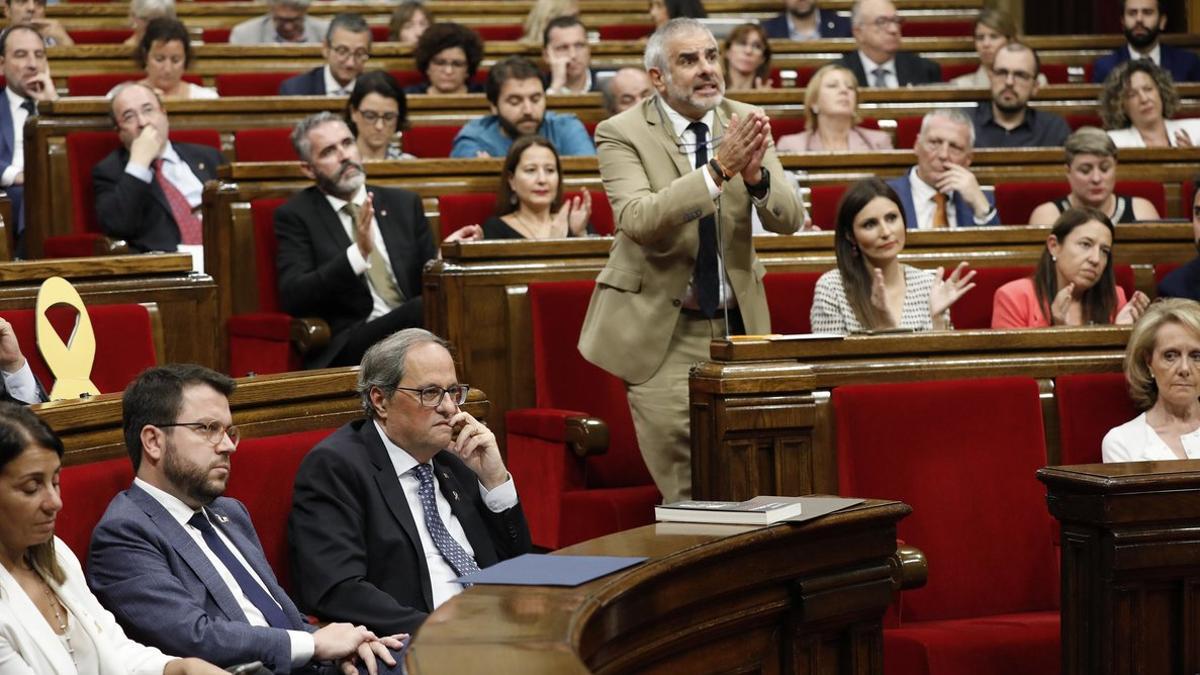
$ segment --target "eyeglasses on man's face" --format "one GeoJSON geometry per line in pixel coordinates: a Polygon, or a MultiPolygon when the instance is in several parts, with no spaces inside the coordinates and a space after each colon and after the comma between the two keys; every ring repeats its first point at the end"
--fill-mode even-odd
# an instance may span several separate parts
{"type": "Polygon", "coordinates": [[[240,432],[236,425],[227,426],[217,421],[197,422],[180,422],[151,425],[161,428],[178,427],[186,427],[198,434],[213,446],[219,446],[227,435],[229,439],[235,448],[240,441],[240,432]]]}
{"type": "Polygon", "coordinates": [[[463,405],[466,401],[471,386],[464,384],[456,384],[446,388],[435,385],[430,385],[420,388],[411,388],[397,386],[393,389],[415,393],[421,404],[426,407],[438,407],[446,395],[451,396],[451,401],[457,405],[463,405]]]}

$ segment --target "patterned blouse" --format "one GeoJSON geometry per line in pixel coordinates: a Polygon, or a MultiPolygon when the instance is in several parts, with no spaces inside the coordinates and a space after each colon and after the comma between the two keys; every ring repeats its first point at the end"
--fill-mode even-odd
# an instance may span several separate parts
{"type": "MultiPolygon", "coordinates": [[[[833,269],[824,273],[817,281],[810,316],[812,333],[838,334],[842,335],[866,331],[858,321],[846,295],[839,270],[833,269]]],[[[898,328],[918,331],[928,331],[933,329],[930,313],[931,294],[934,282],[934,273],[930,270],[921,270],[908,265],[901,265],[905,275],[906,291],[898,328]]]]}

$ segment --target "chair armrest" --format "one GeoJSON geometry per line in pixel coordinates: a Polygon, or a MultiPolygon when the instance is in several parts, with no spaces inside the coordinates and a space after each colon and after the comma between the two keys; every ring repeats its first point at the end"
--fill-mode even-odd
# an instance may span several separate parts
{"type": "Polygon", "coordinates": [[[928,570],[926,557],[921,550],[898,542],[897,550],[889,560],[892,571],[891,577],[894,591],[909,590],[922,587],[927,583],[928,570]]]}
{"type": "Polygon", "coordinates": [[[292,318],[290,326],[290,340],[295,345],[298,352],[302,355],[322,348],[329,343],[331,332],[329,325],[325,320],[317,318],[292,318]]]}
{"type": "Polygon", "coordinates": [[[508,433],[532,437],[551,442],[566,444],[574,455],[580,458],[602,455],[607,451],[609,443],[609,431],[605,422],[578,411],[545,408],[511,410],[505,415],[508,433]]]}
{"type": "Polygon", "coordinates": [[[131,253],[126,241],[111,239],[97,233],[82,233],[47,237],[43,245],[43,255],[48,258],[83,257],[117,255],[131,253]]]}

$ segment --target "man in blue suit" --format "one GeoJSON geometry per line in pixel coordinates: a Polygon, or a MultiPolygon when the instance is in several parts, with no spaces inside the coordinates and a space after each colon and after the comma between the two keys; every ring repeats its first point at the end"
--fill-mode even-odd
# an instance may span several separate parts
{"type": "Polygon", "coordinates": [[[278,89],[281,96],[348,96],[352,91],[357,77],[361,75],[370,56],[371,42],[371,29],[361,15],[350,13],[336,15],[329,25],[322,48],[326,64],[283,81],[278,89]]]}
{"type": "Polygon", "coordinates": [[[57,92],[50,75],[44,40],[32,26],[21,24],[7,28],[0,35],[0,67],[6,80],[5,99],[0,108],[0,186],[9,197],[17,220],[16,230],[19,235],[23,230],[24,223],[23,198],[24,176],[24,153],[23,130],[28,115],[36,114],[36,101],[57,100],[57,92]]]}
{"type": "Polygon", "coordinates": [[[992,196],[983,191],[973,173],[969,170],[974,142],[974,129],[971,119],[956,109],[938,109],[925,114],[914,148],[918,163],[905,176],[888,181],[901,199],[907,229],[924,229],[1000,225],[992,196]]]}
{"type": "MultiPolygon", "coordinates": [[[[1171,272],[1159,283],[1157,291],[1159,297],[1176,297],[1187,298],[1200,301],[1200,255],[1198,257],[1171,272]]],[[[1200,253],[1200,187],[1194,191],[1193,197],[1192,218],[1195,245],[1198,253],[1200,253]]]]}
{"type": "Polygon", "coordinates": [[[1099,59],[1094,64],[1092,81],[1101,84],[1117,66],[1132,59],[1148,58],[1170,73],[1176,82],[1191,82],[1200,81],[1200,57],[1186,49],[1175,48],[1161,43],[1158,38],[1167,25],[1167,16],[1163,10],[1160,0],[1124,0],[1122,15],[1122,26],[1128,44],[1099,59]]]}
{"type": "Polygon", "coordinates": [[[116,496],[92,534],[87,575],[90,587],[134,639],[173,654],[201,657],[222,667],[259,660],[270,672],[356,673],[356,662],[375,664],[376,657],[397,671],[396,659],[387,648],[400,649],[403,636],[377,637],[362,627],[338,622],[319,629],[309,624],[279,585],[265,556],[244,504],[222,496],[231,471],[230,458],[240,440],[227,401],[236,384],[230,378],[197,365],[169,365],[144,371],[126,390],[123,399],[124,436],[136,474],[133,486],[116,496]]]}
{"type": "Polygon", "coordinates": [[[762,21],[761,25],[769,39],[789,39],[799,41],[823,38],[848,38],[852,36],[850,20],[832,11],[825,12],[818,8],[817,0],[785,0],[785,11],[773,18],[762,21]]]}

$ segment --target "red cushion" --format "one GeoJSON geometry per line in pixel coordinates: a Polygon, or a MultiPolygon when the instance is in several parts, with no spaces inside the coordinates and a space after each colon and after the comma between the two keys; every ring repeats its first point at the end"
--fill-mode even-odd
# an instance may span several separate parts
{"type": "Polygon", "coordinates": [[[1165,277],[1182,265],[1181,263],[1161,263],[1154,266],[1154,274],[1156,286],[1162,282],[1165,277]]]}
{"type": "Polygon", "coordinates": [[[510,25],[478,25],[472,27],[485,42],[498,41],[515,41],[520,39],[524,34],[523,26],[518,24],[510,25]]]}
{"type": "Polygon", "coordinates": [[[896,120],[897,124],[895,134],[894,148],[904,150],[913,148],[919,133],[922,120],[922,116],[914,116],[912,117],[901,117],[896,120]]]}
{"type": "Polygon", "coordinates": [[[1166,206],[1165,187],[1162,182],[1137,180],[1118,180],[1115,185],[1115,192],[1124,195],[1144,198],[1151,202],[1159,214],[1164,217],[1167,212],[1166,206]]]}
{"type": "Polygon", "coordinates": [[[132,29],[118,28],[113,29],[73,29],[68,31],[69,35],[76,44],[121,44],[133,34],[132,29]]]}
{"type": "Polygon", "coordinates": [[[390,35],[390,26],[386,25],[372,25],[370,27],[372,39],[375,42],[385,42],[389,41],[390,35]]]}
{"type": "Polygon", "coordinates": [[[1103,124],[1102,120],[1098,114],[1081,113],[1079,114],[1068,114],[1064,116],[1065,120],[1070,128],[1074,131],[1084,126],[1090,126],[1103,128],[1103,124]]]}
{"type": "MultiPolygon", "coordinates": [[[[973,63],[962,63],[958,64],[941,64],[942,81],[948,82],[957,77],[977,71],[980,65],[973,63]]],[[[907,29],[907,25],[904,27],[907,29]]]]}
{"type": "Polygon", "coordinates": [[[453,144],[454,139],[461,127],[452,125],[430,125],[426,126],[414,126],[403,134],[403,146],[405,151],[421,158],[449,157],[453,144]]]}
{"type": "Polygon", "coordinates": [[[1042,203],[1062,198],[1070,193],[1069,184],[1065,181],[1044,181],[1040,182],[1009,182],[997,183],[994,187],[995,200],[1000,222],[1006,225],[1028,224],[1033,210],[1042,203]]]}
{"type": "Polygon", "coordinates": [[[1043,490],[1034,473],[1047,463],[1038,386],[1032,378],[983,379],[837,387],[833,392],[839,464],[840,494],[901,500],[913,507],[913,514],[899,524],[898,537],[923,551],[930,562],[929,583],[923,588],[901,594],[901,621],[930,621],[1053,609],[1057,603],[1057,561],[1052,544],[1052,528],[1043,490]]]}
{"type": "Polygon", "coordinates": [[[233,459],[233,466],[225,495],[244,502],[250,514],[267,559],[283,589],[291,591],[288,555],[287,521],[291,506],[293,477],[301,461],[311,448],[331,433],[334,429],[322,429],[258,438],[249,438],[242,441],[233,459]]]}
{"type": "Polygon", "coordinates": [[[252,374],[267,374],[288,372],[302,369],[302,360],[292,345],[290,336],[291,316],[281,313],[253,313],[230,316],[227,324],[229,349],[229,373],[235,377],[244,377],[252,374]]]}
{"type": "Polygon", "coordinates": [[[1104,436],[1111,428],[1125,423],[1137,416],[1138,411],[1129,396],[1127,381],[1122,373],[1063,375],[1055,378],[1055,397],[1058,415],[1059,431],[1060,463],[1065,465],[1095,463],[1102,462],[1101,445],[1104,436]]]}
{"type": "Polygon", "coordinates": [[[806,119],[803,117],[780,117],[771,119],[771,130],[774,142],[778,143],[781,137],[802,132],[806,127],[806,119]]]}
{"type": "Polygon", "coordinates": [[[763,280],[767,298],[772,332],[782,334],[805,334],[811,332],[810,316],[816,282],[821,272],[773,272],[767,274],[763,280]]]}
{"type": "Polygon", "coordinates": [[[956,675],[967,673],[974,675],[1059,675],[1061,662],[1059,613],[1055,611],[1043,611],[1007,614],[949,621],[934,621],[884,629],[884,675],[956,675]]]}
{"type": "MultiPolygon", "coordinates": [[[[132,72],[118,73],[99,73],[72,75],[67,77],[67,87],[70,96],[106,96],[111,89],[124,82],[143,79],[145,72],[132,72]]],[[[198,85],[202,83],[202,79],[196,74],[184,74],[182,80],[198,85]]]]}
{"type": "Polygon", "coordinates": [[[1067,64],[1057,63],[1041,63],[1041,72],[1046,76],[1048,84],[1067,84],[1069,81],[1069,68],[1067,64]]]}
{"type": "Polygon", "coordinates": [[[425,82],[424,74],[419,71],[414,69],[406,69],[402,70],[393,70],[388,72],[397,82],[402,87],[406,87],[421,84],[425,82]]]}
{"type": "Polygon", "coordinates": [[[438,202],[440,231],[443,238],[463,226],[474,224],[481,224],[495,211],[496,203],[496,195],[489,193],[462,193],[458,194],[442,195],[437,198],[438,202]]]}
{"type": "Polygon", "coordinates": [[[602,41],[606,41],[610,40],[617,41],[623,40],[627,41],[638,40],[649,36],[654,30],[654,25],[647,23],[643,24],[618,24],[602,25],[598,27],[599,36],[602,41]]]}
{"type": "Polygon", "coordinates": [[[660,502],[660,495],[654,484],[598,490],[579,490],[565,492],[562,496],[562,526],[556,547],[562,547],[617,532],[647,525],[653,522],[654,506],[660,502]]]}
{"type": "Polygon", "coordinates": [[[231,27],[212,27],[202,29],[202,39],[204,43],[215,44],[228,43],[232,29],[231,27]]]}
{"type": "Polygon", "coordinates": [[[277,96],[280,85],[283,81],[299,73],[293,72],[280,72],[268,71],[266,72],[238,73],[219,74],[215,76],[216,89],[222,97],[239,96],[277,96]]]}
{"type": "MultiPolygon", "coordinates": [[[[91,380],[101,393],[119,392],[143,370],[158,364],[149,314],[146,308],[136,304],[115,305],[96,305],[87,307],[96,343],[96,355],[92,367],[91,380]]],[[[0,314],[11,323],[19,343],[26,346],[23,351],[35,376],[50,392],[54,378],[39,349],[32,348],[36,343],[36,310],[4,310],[0,314]]],[[[61,305],[53,307],[47,312],[50,322],[65,344],[75,325],[77,314],[73,308],[61,305]]]]}
{"type": "MultiPolygon", "coordinates": [[[[66,134],[66,148],[68,163],[68,172],[71,188],[71,201],[73,217],[73,232],[78,233],[101,231],[95,210],[95,194],[91,173],[93,167],[121,145],[116,131],[79,131],[66,134]]],[[[221,150],[219,132],[209,129],[180,129],[169,132],[171,141],[206,145],[221,150]]]]}
{"type": "Polygon", "coordinates": [[[48,236],[43,242],[43,257],[48,258],[87,257],[95,255],[98,243],[106,237],[97,233],[83,233],[81,234],[48,236]]]}
{"type": "Polygon", "coordinates": [[[257,162],[298,161],[299,157],[296,153],[290,139],[292,128],[254,128],[237,130],[234,134],[234,143],[235,155],[238,162],[257,162]]]}
{"type": "Polygon", "coordinates": [[[926,21],[907,19],[903,25],[903,34],[907,37],[969,37],[973,35],[974,27],[974,21],[944,21],[930,20],[926,21]]]}
{"type": "Polygon", "coordinates": [[[847,189],[849,185],[818,185],[811,188],[810,193],[811,205],[810,216],[814,224],[822,230],[832,230],[836,228],[837,209],[843,195],[847,189]]]}
{"type": "Polygon", "coordinates": [[[951,321],[956,329],[987,329],[991,327],[995,292],[1001,286],[1010,281],[1032,275],[1033,267],[974,267],[976,274],[973,280],[976,286],[951,307],[951,321]]]}
{"type": "Polygon", "coordinates": [[[133,472],[130,459],[122,457],[104,461],[67,466],[62,469],[60,480],[60,489],[64,506],[58,515],[55,526],[55,534],[62,539],[81,561],[87,561],[92,532],[111,501],[119,492],[129,487],[133,479],[133,472]]]}
{"type": "Polygon", "coordinates": [[[258,310],[265,312],[279,312],[276,259],[278,248],[274,227],[274,211],[286,201],[282,198],[254,199],[250,206],[253,225],[255,248],[254,260],[257,283],[258,299],[258,310]]]}

